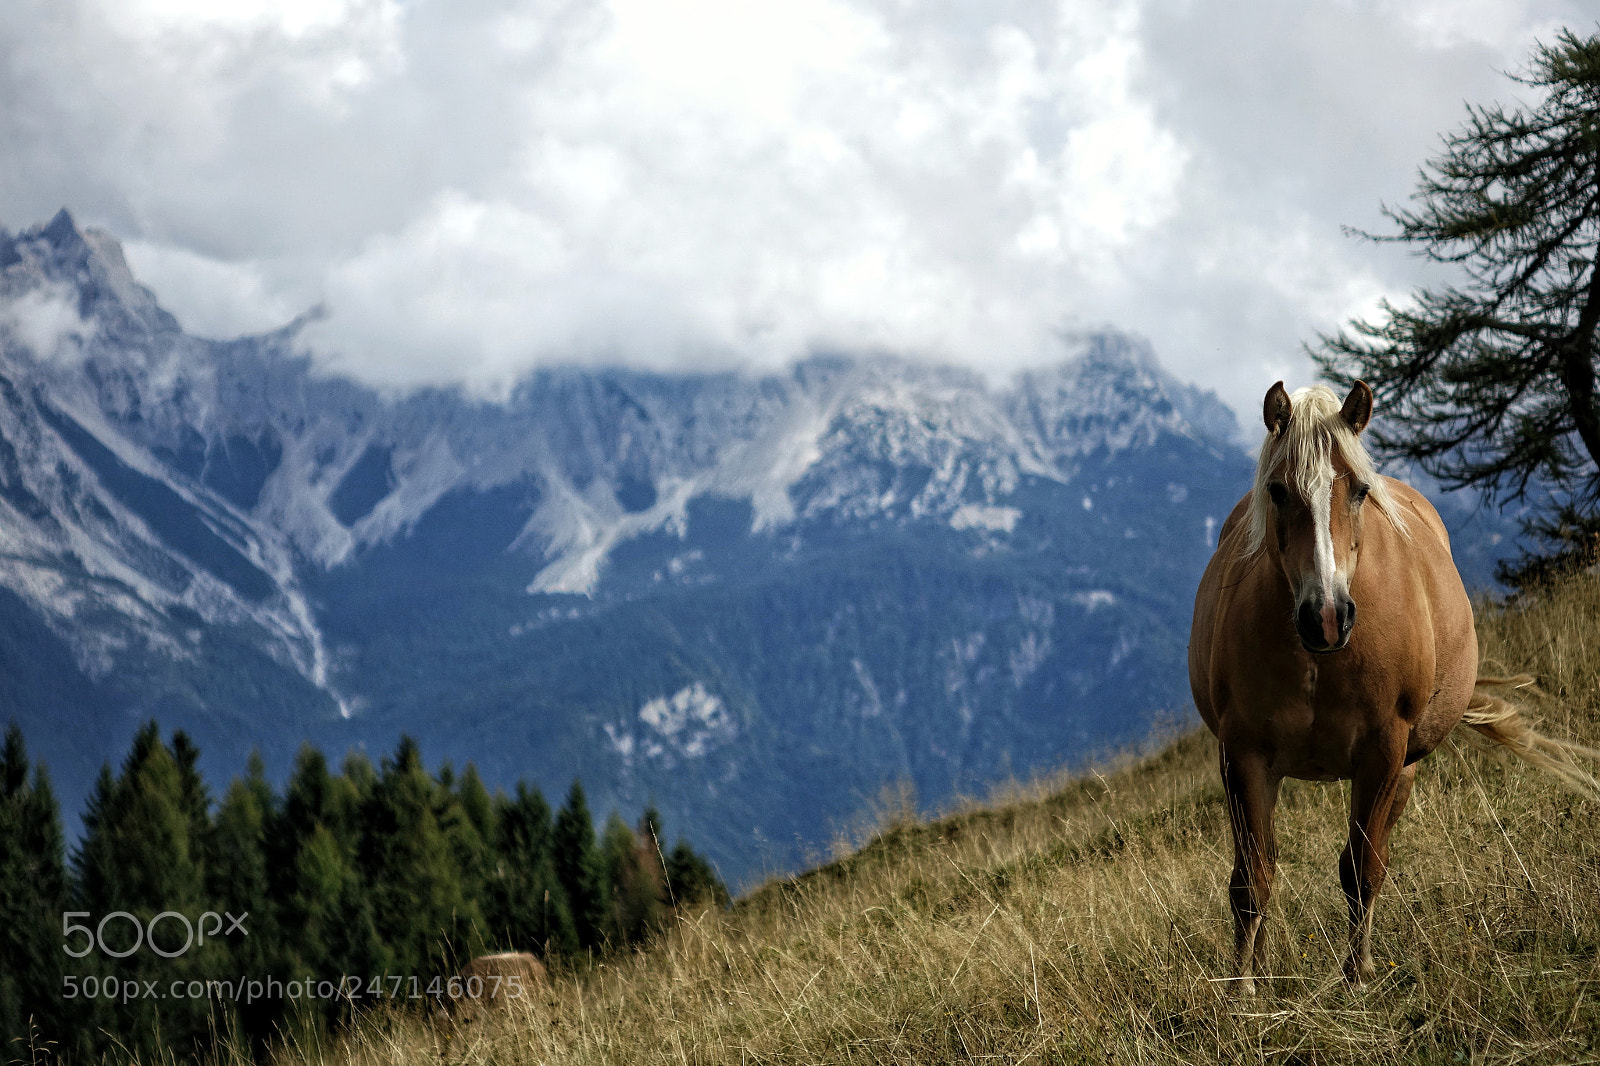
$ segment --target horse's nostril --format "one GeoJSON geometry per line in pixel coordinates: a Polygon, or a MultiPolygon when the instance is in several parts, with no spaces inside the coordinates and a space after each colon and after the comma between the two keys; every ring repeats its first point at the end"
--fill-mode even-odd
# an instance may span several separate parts
{"type": "Polygon", "coordinates": [[[1308,602],[1300,604],[1296,611],[1295,620],[1297,632],[1305,646],[1311,649],[1318,649],[1326,646],[1327,642],[1323,627],[1321,611],[1308,602]]]}
{"type": "Polygon", "coordinates": [[[1297,604],[1294,617],[1295,627],[1305,647],[1314,652],[1332,651],[1343,647],[1354,625],[1356,610],[1354,602],[1345,597],[1325,603],[1320,607],[1308,601],[1297,604]]]}

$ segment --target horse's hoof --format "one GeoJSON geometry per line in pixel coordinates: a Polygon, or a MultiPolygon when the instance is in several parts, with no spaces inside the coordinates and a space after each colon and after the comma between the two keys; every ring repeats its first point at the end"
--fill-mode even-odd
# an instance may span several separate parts
{"type": "Polygon", "coordinates": [[[1375,976],[1375,967],[1369,962],[1359,962],[1355,960],[1346,960],[1343,970],[1345,981],[1353,987],[1358,988],[1363,986],[1375,976]]]}

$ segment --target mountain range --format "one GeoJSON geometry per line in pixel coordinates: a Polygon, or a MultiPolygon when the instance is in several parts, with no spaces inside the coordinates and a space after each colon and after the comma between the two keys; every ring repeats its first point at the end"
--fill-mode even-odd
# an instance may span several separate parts
{"type": "MultiPolygon", "coordinates": [[[[301,742],[381,756],[410,732],[431,760],[473,761],[492,787],[528,778],[557,799],[577,776],[597,811],[653,803],[737,884],[794,867],[847,828],[887,786],[906,782],[929,805],[1138,741],[1160,720],[1191,715],[1182,660],[1194,585],[1251,468],[1232,412],[1215,396],[1167,373],[1144,342],[1111,331],[1079,337],[1074,357],[998,386],[967,370],[884,356],[817,354],[779,373],[652,374],[617,368],[543,368],[492,401],[447,388],[391,393],[324,370],[305,342],[307,317],[270,333],[221,341],[189,335],[130,272],[117,240],[61,212],[46,224],[0,235],[0,694],[76,812],[98,767],[149,717],[194,735],[213,783],[239,774],[252,747],[281,775],[301,742]]],[[[1510,550],[1509,523],[1460,496],[1443,502],[1468,579],[1485,584],[1496,557],[1510,550]]]]}

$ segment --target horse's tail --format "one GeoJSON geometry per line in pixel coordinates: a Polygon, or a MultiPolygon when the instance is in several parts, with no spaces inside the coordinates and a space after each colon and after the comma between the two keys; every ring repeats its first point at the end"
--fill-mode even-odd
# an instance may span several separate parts
{"type": "Polygon", "coordinates": [[[1535,767],[1556,777],[1573,790],[1588,797],[1600,799],[1600,782],[1580,764],[1580,760],[1592,760],[1600,764],[1600,751],[1574,742],[1549,737],[1536,730],[1515,704],[1485,690],[1493,688],[1535,691],[1533,678],[1524,674],[1510,677],[1479,677],[1475,682],[1474,693],[1459,724],[1467,728],[1456,733],[1474,746],[1497,755],[1509,753],[1535,767]]]}

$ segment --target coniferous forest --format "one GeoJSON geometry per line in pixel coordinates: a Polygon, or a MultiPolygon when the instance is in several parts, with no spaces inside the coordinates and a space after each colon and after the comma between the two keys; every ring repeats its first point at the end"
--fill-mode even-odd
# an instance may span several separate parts
{"type": "Polygon", "coordinates": [[[655,810],[646,810],[634,828],[613,812],[599,834],[578,781],[554,812],[538,789],[519,783],[513,795],[488,792],[472,765],[429,773],[411,737],[378,766],[354,752],[334,771],[321,751],[305,746],[281,795],[267,780],[259,758],[217,799],[196,769],[199,750],[182,731],[164,742],[154,722],[139,731],[119,771],[104,766],[83,816],[83,836],[69,852],[46,768],[30,763],[20,728],[8,729],[0,759],[0,1061],[91,1060],[202,1050],[222,1039],[258,1053],[283,1034],[329,1031],[356,1013],[390,1005],[429,1009],[465,961],[487,951],[528,950],[555,966],[640,945],[679,909],[727,903],[726,888],[708,863],[681,840],[667,849],[655,810]]]}

